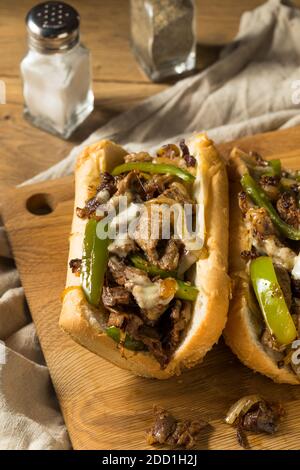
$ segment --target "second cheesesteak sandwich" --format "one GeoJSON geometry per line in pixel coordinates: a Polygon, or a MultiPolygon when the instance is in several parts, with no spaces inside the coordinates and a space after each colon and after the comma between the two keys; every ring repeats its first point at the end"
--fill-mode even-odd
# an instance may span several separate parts
{"type": "Polygon", "coordinates": [[[230,159],[231,206],[230,225],[230,273],[233,279],[234,286],[228,321],[225,330],[226,342],[246,365],[278,382],[300,384],[300,204],[300,172],[283,169],[280,160],[264,160],[260,155],[253,153],[248,154],[238,149],[233,149],[230,159]]]}

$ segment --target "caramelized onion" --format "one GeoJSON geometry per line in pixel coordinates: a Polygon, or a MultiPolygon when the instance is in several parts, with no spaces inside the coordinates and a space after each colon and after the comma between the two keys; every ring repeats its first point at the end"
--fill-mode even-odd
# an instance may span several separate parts
{"type": "Polygon", "coordinates": [[[233,425],[240,416],[244,416],[254,405],[262,401],[263,401],[262,397],[256,394],[252,395],[249,395],[242,398],[233,404],[229,410],[224,421],[228,424],[233,425]]]}
{"type": "Polygon", "coordinates": [[[151,199],[145,202],[146,205],[157,204],[165,204],[171,206],[179,203],[174,199],[172,199],[162,195],[155,198],[151,199]]]}

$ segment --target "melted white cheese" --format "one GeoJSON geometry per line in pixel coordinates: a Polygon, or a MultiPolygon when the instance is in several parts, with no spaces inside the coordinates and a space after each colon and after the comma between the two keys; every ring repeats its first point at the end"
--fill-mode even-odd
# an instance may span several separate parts
{"type": "Polygon", "coordinates": [[[153,283],[150,281],[145,285],[135,285],[132,290],[132,293],[139,307],[147,312],[147,317],[151,320],[156,321],[162,314],[169,303],[173,298],[175,292],[172,292],[169,297],[165,298],[161,296],[161,287],[163,280],[159,280],[153,283]]]}
{"type": "Polygon", "coordinates": [[[256,239],[254,241],[254,245],[260,252],[260,247],[265,251],[267,255],[271,257],[275,263],[280,265],[289,271],[291,271],[293,268],[296,256],[294,252],[290,248],[283,246],[278,246],[274,238],[270,237],[258,243],[256,239]]]}
{"type": "Polygon", "coordinates": [[[129,238],[126,234],[122,234],[114,240],[108,247],[108,252],[116,254],[122,258],[126,257],[129,252],[134,250],[135,248],[135,244],[133,240],[129,238]]]}
{"type": "Polygon", "coordinates": [[[160,294],[160,285],[157,283],[152,284],[150,281],[150,284],[145,286],[139,285],[135,285],[133,288],[132,293],[138,304],[141,309],[149,310],[154,308],[161,303],[160,294]]]}
{"type": "Polygon", "coordinates": [[[107,202],[110,198],[110,194],[108,190],[106,189],[104,189],[98,192],[96,196],[96,200],[102,204],[107,202]]]}
{"type": "Polygon", "coordinates": [[[292,277],[296,280],[300,280],[300,253],[295,259],[294,265],[291,275],[292,273],[292,277]]]}

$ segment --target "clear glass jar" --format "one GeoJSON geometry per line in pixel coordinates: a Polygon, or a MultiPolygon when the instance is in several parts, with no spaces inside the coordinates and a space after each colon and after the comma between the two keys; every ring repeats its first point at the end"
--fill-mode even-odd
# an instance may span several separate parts
{"type": "Polygon", "coordinates": [[[89,51],[82,45],[78,44],[67,52],[47,55],[31,49],[21,63],[21,69],[24,83],[23,88],[24,102],[25,100],[24,113],[25,117],[35,125],[49,132],[68,138],[71,134],[86,118],[92,112],[94,105],[94,97],[91,88],[90,59],[89,51]]]}
{"type": "Polygon", "coordinates": [[[133,51],[142,68],[153,81],[159,81],[167,77],[183,74],[194,69],[196,64],[195,10],[194,0],[131,0],[131,42],[133,51]]]}
{"type": "Polygon", "coordinates": [[[27,15],[27,26],[29,34],[29,49],[28,53],[21,63],[21,71],[23,79],[23,91],[25,104],[24,109],[24,116],[36,126],[65,138],[69,137],[74,130],[81,124],[92,111],[94,107],[94,97],[91,87],[91,76],[90,53],[79,41],[79,18],[76,10],[61,2],[50,2],[35,6],[27,15]],[[57,20],[58,28],[54,28],[52,24],[44,23],[49,17],[57,20]],[[66,21],[60,26],[59,22],[63,16],[66,21]]]}

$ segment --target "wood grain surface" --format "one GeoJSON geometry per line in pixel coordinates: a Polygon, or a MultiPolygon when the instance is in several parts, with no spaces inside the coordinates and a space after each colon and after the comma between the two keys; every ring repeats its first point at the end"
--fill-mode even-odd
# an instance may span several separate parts
{"type": "MultiPolygon", "coordinates": [[[[23,108],[22,85],[19,69],[20,63],[26,52],[26,31],[24,19],[27,12],[38,0],[0,0],[0,48],[1,56],[0,79],[5,81],[7,92],[7,105],[0,105],[0,131],[1,135],[0,164],[0,194],[5,191],[6,185],[16,185],[42,171],[60,160],[68,154],[73,145],[79,143],[98,127],[102,125],[115,115],[129,108],[143,99],[168,87],[171,83],[152,84],[139,68],[132,55],[129,43],[129,0],[68,0],[80,11],[82,40],[92,52],[93,76],[93,85],[96,101],[95,111],[72,137],[69,141],[64,141],[31,126],[23,117],[23,108]]],[[[197,0],[198,71],[202,69],[217,59],[220,47],[233,39],[237,32],[241,14],[264,3],[264,0],[197,0]]],[[[295,4],[300,6],[300,0],[295,0],[295,4]]]]}
{"type": "MultiPolygon", "coordinates": [[[[224,424],[223,418],[230,405],[245,394],[259,393],[270,399],[283,401],[287,412],[279,433],[274,436],[252,435],[249,440],[254,449],[298,449],[300,436],[300,387],[273,384],[269,379],[254,373],[242,365],[221,341],[206,357],[201,366],[178,377],[165,381],[150,380],[132,376],[128,371],[122,370],[91,353],[75,343],[58,328],[58,320],[61,306],[60,297],[65,281],[69,234],[73,207],[73,179],[69,177],[61,180],[21,188],[7,194],[2,205],[2,212],[24,288],[45,356],[73,444],[75,449],[148,449],[145,440],[145,431],[151,423],[151,411],[154,404],[164,406],[179,418],[200,417],[210,422],[212,428],[204,431],[199,442],[198,449],[239,449],[234,429],[224,424]],[[36,207],[39,201],[53,210],[47,215],[34,215],[27,210],[36,207]]],[[[285,165],[296,168],[300,166],[300,127],[288,130],[245,138],[237,143],[244,150],[255,150],[269,157],[281,157],[285,165]]],[[[220,150],[225,157],[234,144],[220,145],[220,150]]]]}

